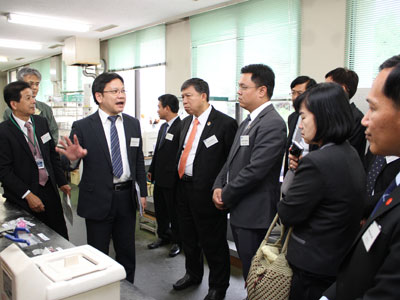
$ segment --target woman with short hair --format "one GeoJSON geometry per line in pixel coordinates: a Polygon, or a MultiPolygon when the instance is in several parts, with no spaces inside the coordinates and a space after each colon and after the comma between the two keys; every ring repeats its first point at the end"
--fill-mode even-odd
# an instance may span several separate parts
{"type": "Polygon", "coordinates": [[[310,89],[296,99],[295,106],[301,117],[299,128],[305,141],[310,144],[317,144],[319,149],[298,160],[293,156],[289,156],[291,167],[297,167],[293,181],[286,195],[278,204],[278,213],[283,224],[288,227],[293,225],[293,232],[289,241],[287,258],[293,270],[293,276],[290,296],[290,300],[312,300],[320,298],[323,291],[331,285],[335,280],[340,262],[358,232],[366,196],[365,185],[365,173],[360,159],[356,151],[346,139],[350,136],[353,119],[347,96],[340,85],[333,83],[321,83],[310,89]]]}

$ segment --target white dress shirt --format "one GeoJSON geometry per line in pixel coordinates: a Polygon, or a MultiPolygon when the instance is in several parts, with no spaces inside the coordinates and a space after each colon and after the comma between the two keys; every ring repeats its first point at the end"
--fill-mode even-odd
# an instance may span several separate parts
{"type": "MultiPolygon", "coordinates": [[[[199,122],[198,126],[197,127],[196,135],[191,148],[187,161],[186,160],[185,174],[189,176],[193,176],[193,164],[198,146],[199,146],[200,138],[205,127],[211,111],[212,107],[210,104],[209,107],[197,118],[199,122]]],[[[184,148],[185,148],[192,129],[193,127],[193,121],[194,121],[196,117],[194,115],[192,118],[192,122],[189,128],[185,138],[184,144],[184,148]]],[[[178,169],[179,171],[179,167],[180,163],[179,161],[178,169]]]]}
{"type": "MultiPolygon", "coordinates": [[[[131,174],[128,160],[127,151],[125,132],[123,122],[123,117],[121,112],[115,123],[118,135],[120,147],[121,156],[123,167],[123,173],[120,178],[114,177],[113,182],[118,183],[125,182],[131,179],[131,174]]],[[[109,115],[105,112],[99,108],[99,114],[103,127],[108,146],[111,159],[111,139],[110,135],[111,121],[108,119],[109,115]]]]}
{"type": "Polygon", "coordinates": [[[168,124],[168,126],[167,133],[171,127],[171,126],[174,122],[179,116],[178,115],[172,119],[171,120],[167,122],[168,124]]]}
{"type": "Polygon", "coordinates": [[[250,126],[250,125],[261,112],[263,110],[268,106],[273,104],[272,103],[271,101],[268,101],[264,103],[250,113],[250,118],[251,118],[249,123],[248,126],[250,126]]]}
{"type": "MultiPolygon", "coordinates": [[[[17,117],[13,114],[12,115],[12,116],[24,134],[24,136],[28,144],[30,143],[28,138],[28,134],[27,129],[25,126],[26,121],[23,120],[17,117]]],[[[24,196],[20,197],[23,199],[32,191],[28,190],[22,195],[24,196]]],[[[36,135],[36,132],[34,132],[34,137],[36,140],[36,144],[38,143],[36,135]]],[[[27,122],[29,122],[33,129],[33,125],[30,118],[27,122]]],[[[41,151],[39,145],[37,145],[37,148],[39,152],[41,151]]],[[[47,174],[48,174],[47,170],[45,167],[47,174]]],[[[34,142],[33,140],[32,142],[34,142]]]]}

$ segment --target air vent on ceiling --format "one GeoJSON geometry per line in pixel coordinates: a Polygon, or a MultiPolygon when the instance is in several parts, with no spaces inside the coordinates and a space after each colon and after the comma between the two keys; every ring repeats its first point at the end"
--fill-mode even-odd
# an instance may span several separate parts
{"type": "Polygon", "coordinates": [[[102,32],[118,27],[118,25],[111,24],[109,25],[108,25],[101,27],[97,29],[94,30],[98,32],[102,32]]]}
{"type": "Polygon", "coordinates": [[[50,49],[54,49],[60,47],[64,46],[62,45],[64,44],[55,44],[48,47],[50,49]]]}
{"type": "Polygon", "coordinates": [[[14,59],[17,61],[25,59],[24,57],[20,57],[18,58],[14,59]]]}

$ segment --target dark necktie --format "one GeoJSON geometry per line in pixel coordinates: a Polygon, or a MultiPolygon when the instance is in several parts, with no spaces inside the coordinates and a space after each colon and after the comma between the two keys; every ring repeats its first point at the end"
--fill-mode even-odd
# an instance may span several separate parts
{"type": "Polygon", "coordinates": [[[27,128],[27,135],[29,140],[28,143],[30,149],[36,161],[40,159],[43,163],[42,169],[41,167],[40,169],[38,165],[39,175],[39,184],[44,187],[48,179],[48,175],[46,170],[44,164],[43,158],[39,149],[39,147],[38,143],[35,143],[35,140],[32,128],[32,125],[28,122],[26,122],[24,126],[27,128]]]}
{"type": "MultiPolygon", "coordinates": [[[[394,179],[385,191],[384,193],[377,203],[372,213],[371,212],[371,217],[373,216],[382,204],[386,202],[389,198],[389,197],[392,192],[397,186],[396,182],[396,178],[394,178],[394,179]]],[[[387,205],[389,204],[391,203],[387,203],[387,205]]]]}
{"type": "Polygon", "coordinates": [[[111,148],[112,165],[113,169],[113,173],[115,177],[120,178],[123,172],[123,168],[119,141],[118,134],[115,122],[119,116],[117,115],[115,116],[109,116],[108,118],[111,122],[110,132],[111,148]]]}
{"type": "Polygon", "coordinates": [[[246,131],[247,128],[248,130],[249,124],[251,120],[250,114],[249,114],[246,119],[242,122],[242,127],[240,136],[241,135],[246,131]]]}
{"type": "Polygon", "coordinates": [[[366,185],[368,197],[369,196],[371,196],[375,186],[376,180],[383,167],[386,163],[386,160],[384,156],[377,155],[367,175],[367,187],[366,185]]]}
{"type": "Polygon", "coordinates": [[[165,127],[163,127],[162,132],[162,133],[159,144],[159,149],[162,144],[165,138],[169,125],[170,124],[166,123],[162,125],[165,127]]]}

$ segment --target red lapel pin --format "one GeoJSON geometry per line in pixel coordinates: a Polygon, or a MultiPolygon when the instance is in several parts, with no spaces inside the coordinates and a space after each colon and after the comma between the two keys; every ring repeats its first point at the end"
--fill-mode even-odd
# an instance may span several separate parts
{"type": "Polygon", "coordinates": [[[387,206],[391,204],[389,203],[391,203],[393,199],[391,198],[390,198],[386,201],[385,205],[387,206]]]}

